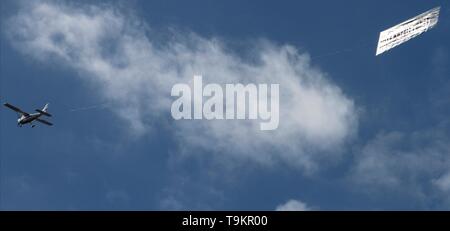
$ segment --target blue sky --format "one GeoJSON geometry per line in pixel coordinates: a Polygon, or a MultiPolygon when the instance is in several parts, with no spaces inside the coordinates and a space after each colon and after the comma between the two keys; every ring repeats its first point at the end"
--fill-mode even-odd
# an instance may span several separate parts
{"type": "Polygon", "coordinates": [[[4,108],[0,111],[0,209],[5,210],[269,210],[282,209],[315,210],[448,210],[450,206],[450,86],[449,77],[450,5],[445,1],[344,1],[256,1],[252,2],[232,1],[37,1],[33,2],[1,1],[1,100],[31,111],[49,101],[54,127],[17,128],[14,113],[4,108]],[[170,104],[170,88],[174,82],[190,80],[193,73],[202,73],[208,81],[223,82],[231,79],[245,81],[271,81],[280,83],[281,101],[280,128],[272,133],[256,130],[247,122],[174,121],[166,109],[170,104]],[[432,30],[380,56],[374,57],[379,32],[436,6],[441,6],[440,22],[432,30]],[[87,106],[105,105],[94,109],[73,111],[87,106]],[[324,104],[310,106],[308,98],[324,104]]]}

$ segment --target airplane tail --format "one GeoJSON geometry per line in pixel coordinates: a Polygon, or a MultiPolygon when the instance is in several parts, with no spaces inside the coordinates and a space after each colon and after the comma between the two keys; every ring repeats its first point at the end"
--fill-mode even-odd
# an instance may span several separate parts
{"type": "Polygon", "coordinates": [[[47,112],[49,104],[50,103],[47,103],[42,110],[42,111],[47,112]]]}
{"type": "Polygon", "coordinates": [[[36,111],[44,115],[51,117],[52,115],[47,112],[48,110],[49,103],[47,103],[42,110],[36,109],[36,111]]]}

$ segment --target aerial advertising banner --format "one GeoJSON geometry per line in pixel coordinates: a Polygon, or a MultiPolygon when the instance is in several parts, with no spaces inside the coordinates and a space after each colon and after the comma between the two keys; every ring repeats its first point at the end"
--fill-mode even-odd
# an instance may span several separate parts
{"type": "Polygon", "coordinates": [[[376,56],[397,46],[423,33],[432,28],[437,24],[439,15],[440,7],[437,7],[430,10],[419,15],[409,19],[399,24],[381,32],[379,38],[377,47],[376,56]]]}

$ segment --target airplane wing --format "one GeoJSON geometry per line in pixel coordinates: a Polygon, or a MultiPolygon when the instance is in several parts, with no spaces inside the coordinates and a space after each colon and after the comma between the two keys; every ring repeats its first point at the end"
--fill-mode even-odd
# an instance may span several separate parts
{"type": "Polygon", "coordinates": [[[49,126],[52,126],[53,124],[45,120],[37,118],[36,121],[40,122],[49,126]]]}
{"type": "Polygon", "coordinates": [[[39,109],[34,110],[46,116],[51,117],[53,116],[47,112],[41,110],[39,109]]]}
{"type": "Polygon", "coordinates": [[[18,108],[8,103],[6,103],[3,105],[11,109],[12,110],[16,111],[16,112],[24,115],[26,116],[30,115],[26,112],[25,112],[18,108]]]}

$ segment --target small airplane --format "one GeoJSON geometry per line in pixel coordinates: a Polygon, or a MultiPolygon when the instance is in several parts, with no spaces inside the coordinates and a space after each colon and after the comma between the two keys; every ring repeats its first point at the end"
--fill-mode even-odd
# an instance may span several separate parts
{"type": "Polygon", "coordinates": [[[53,116],[47,112],[48,106],[49,104],[47,103],[42,110],[38,109],[34,110],[39,113],[34,113],[30,114],[26,112],[23,111],[17,107],[14,106],[8,103],[4,103],[4,106],[8,107],[9,109],[13,110],[18,113],[18,116],[17,125],[21,127],[27,123],[31,124],[31,127],[34,128],[35,126],[32,121],[37,121],[41,123],[45,124],[49,126],[52,126],[53,124],[45,120],[40,118],[42,115],[50,117],[53,116]]]}

